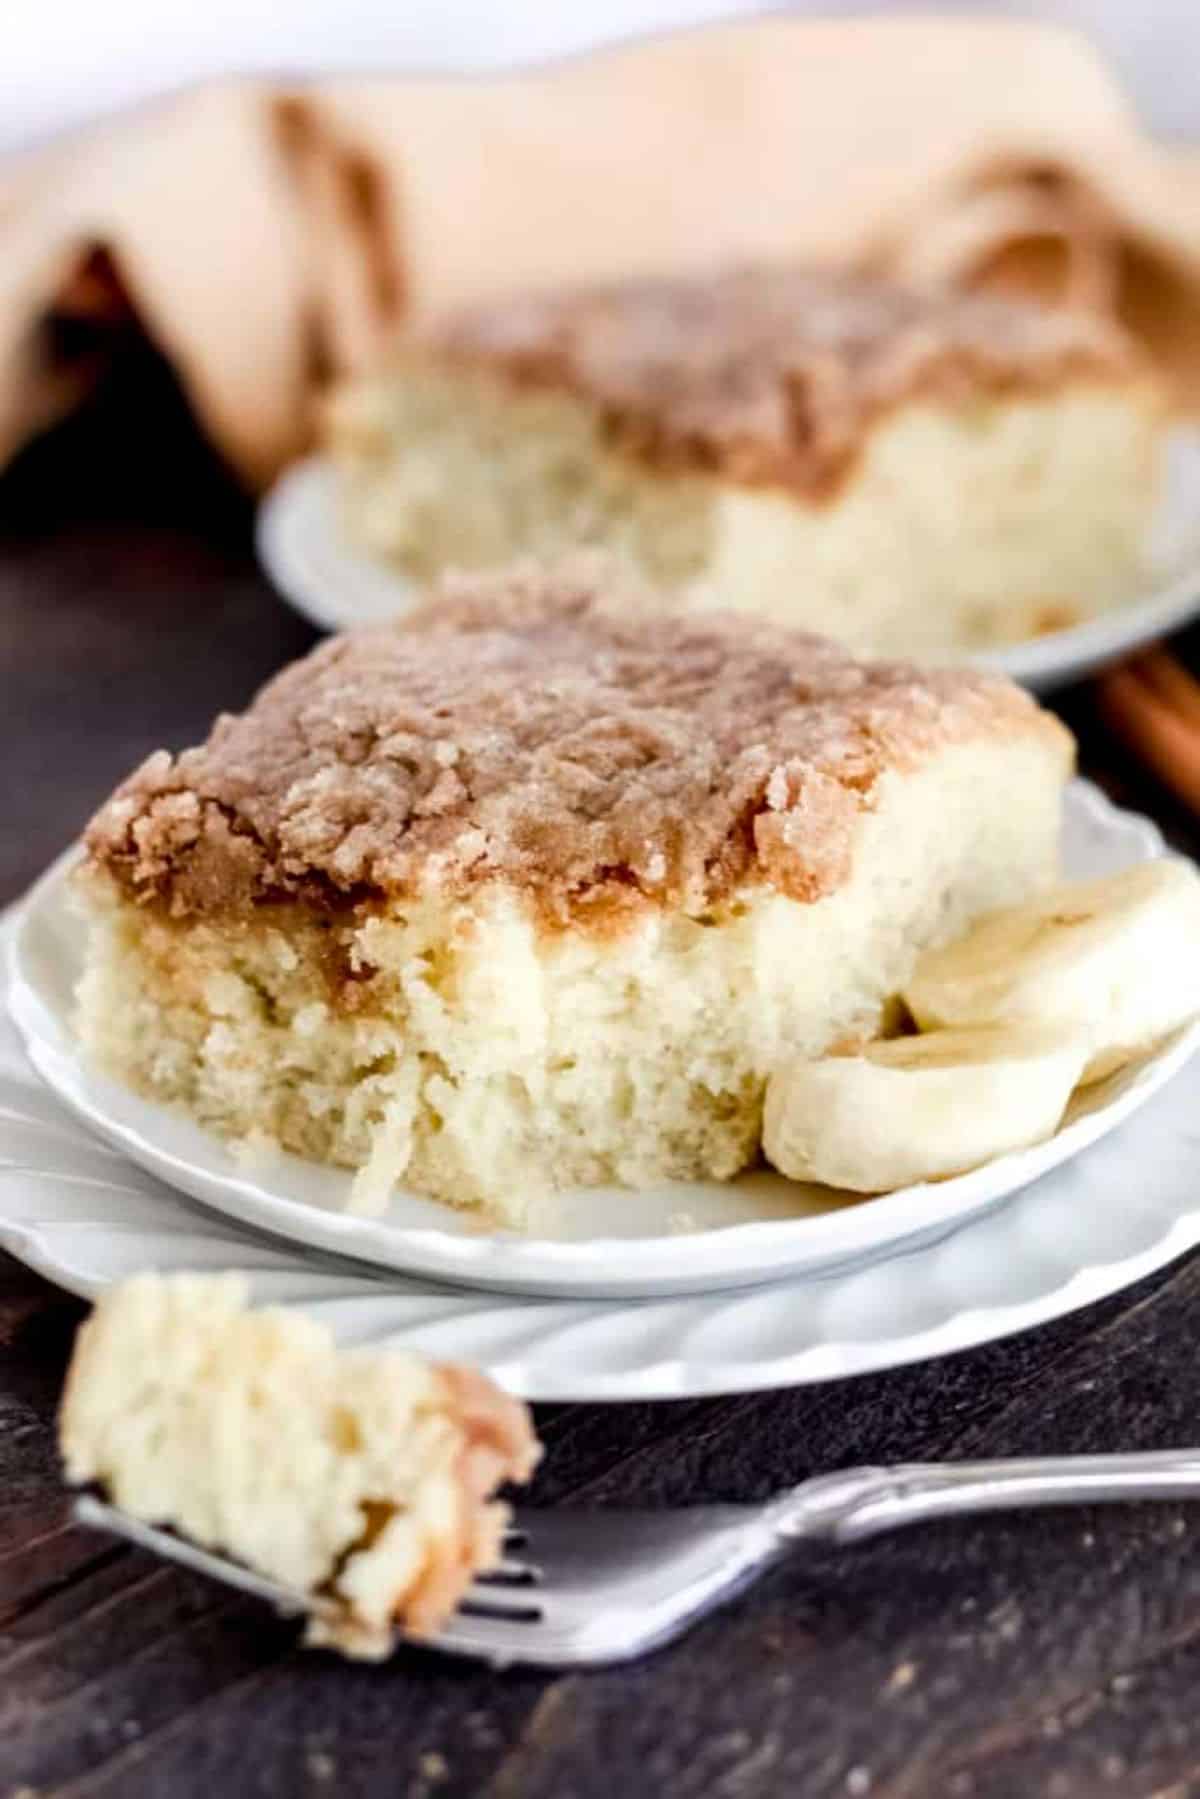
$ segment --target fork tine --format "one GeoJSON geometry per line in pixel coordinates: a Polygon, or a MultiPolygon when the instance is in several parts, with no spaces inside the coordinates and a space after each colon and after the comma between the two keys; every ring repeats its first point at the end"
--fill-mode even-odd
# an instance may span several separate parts
{"type": "Polygon", "coordinates": [[[338,1609],[320,1595],[304,1595],[252,1570],[222,1554],[216,1553],[162,1528],[148,1524],[84,1491],[76,1496],[73,1505],[73,1518],[85,1526],[110,1534],[186,1568],[267,1601],[284,1615],[299,1616],[312,1613],[336,1618],[338,1609]]]}
{"type": "MultiPolygon", "coordinates": [[[[746,1513],[739,1508],[699,1508],[684,1521],[666,1514],[607,1514],[603,1522],[584,1513],[528,1514],[514,1521],[513,1533],[528,1554],[508,1555],[469,1586],[459,1610],[437,1631],[420,1636],[398,1630],[396,1641],[484,1660],[495,1666],[595,1666],[628,1660],[677,1635],[691,1620],[742,1583],[779,1540],[770,1533],[746,1554],[746,1513]]],[[[343,1619],[342,1608],[323,1595],[300,1594],[166,1530],[145,1523],[83,1491],[74,1502],[77,1519],[270,1602],[280,1611],[343,1619]]]]}
{"type": "Polygon", "coordinates": [[[531,1586],[539,1584],[543,1578],[543,1570],[536,1563],[515,1561],[506,1558],[476,1576],[476,1583],[500,1586],[531,1586]]]}
{"type": "Polygon", "coordinates": [[[522,1624],[540,1622],[546,1610],[538,1592],[527,1587],[485,1586],[476,1584],[467,1590],[459,1602],[459,1609],[469,1615],[504,1618],[513,1623],[522,1624]]]}

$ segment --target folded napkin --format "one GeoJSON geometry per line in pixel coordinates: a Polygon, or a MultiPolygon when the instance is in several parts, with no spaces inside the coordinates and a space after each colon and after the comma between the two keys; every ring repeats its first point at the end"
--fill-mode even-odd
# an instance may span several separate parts
{"type": "Polygon", "coordinates": [[[394,332],[463,302],[521,286],[785,257],[892,272],[914,279],[1014,287],[1124,317],[1162,360],[1184,404],[1200,404],[1200,157],[1151,144],[1101,63],[1082,41],[1057,29],[1010,21],[912,17],[831,22],[778,18],[704,29],[533,71],[491,78],[335,80],[302,87],[252,83],[196,90],[0,169],[0,461],[72,402],[95,374],[113,337],[135,322],[172,362],[201,426],[248,483],[260,484],[309,440],[315,397],[327,382],[372,360],[394,332]]]}

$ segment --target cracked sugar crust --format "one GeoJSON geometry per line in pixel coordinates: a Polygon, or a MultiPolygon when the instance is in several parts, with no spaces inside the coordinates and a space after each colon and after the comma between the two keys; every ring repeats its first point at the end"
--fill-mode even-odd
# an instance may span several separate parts
{"type": "Polygon", "coordinates": [[[545,922],[611,924],[649,902],[701,914],[747,885],[764,882],[804,902],[834,891],[849,874],[856,822],[885,771],[913,769],[944,746],[994,736],[1041,734],[1069,758],[1067,732],[1010,682],[980,674],[861,662],[826,640],[729,615],[643,615],[610,606],[590,579],[521,570],[446,579],[423,610],[395,623],[332,639],[270,681],[243,715],[219,717],[207,743],[174,757],[160,750],[129,777],[94,819],[86,836],[91,859],[139,900],[164,902],[175,916],[228,911],[292,897],[322,907],[422,896],[460,897],[496,881],[529,895],[545,922]]]}
{"type": "Polygon", "coordinates": [[[518,385],[565,390],[598,407],[615,444],[655,467],[708,470],[747,485],[779,485],[813,497],[831,491],[852,465],[875,418],[908,400],[960,405],[982,396],[1052,391],[1076,380],[1135,381],[1149,393],[1149,373],[1132,339],[1109,320],[990,296],[915,290],[841,273],[777,267],[515,297],[458,315],[428,340],[425,354],[491,370],[518,385]]]}

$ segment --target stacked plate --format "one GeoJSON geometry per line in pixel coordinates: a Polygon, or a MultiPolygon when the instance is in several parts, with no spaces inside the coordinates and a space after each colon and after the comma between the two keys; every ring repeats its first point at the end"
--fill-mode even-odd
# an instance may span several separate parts
{"type": "MultiPolygon", "coordinates": [[[[511,1390],[534,1399],[671,1397],[787,1385],[865,1372],[969,1346],[1060,1315],[1131,1282],[1200,1241],[1200,1196],[1193,1177],[1200,1081],[1192,1056],[1200,1026],[1080,1097],[1052,1142],[960,1177],[865,1201],[796,1186],[764,1171],[731,1183],[568,1193],[547,1206],[533,1236],[486,1232],[469,1216],[401,1191],[384,1219],[364,1220],[343,1210],[349,1176],[286,1155],[250,1175],[223,1141],[172,1110],[141,1100],[93,1072],[80,1058],[69,1023],[80,935],[68,903],[69,857],[50,871],[4,925],[8,1008],[0,1023],[0,1243],[53,1280],[84,1295],[135,1269],[245,1268],[260,1298],[315,1308],[348,1340],[399,1339],[438,1356],[477,1361],[511,1390]]],[[[1068,794],[1062,862],[1068,876],[1100,875],[1164,852],[1157,829],[1080,782],[1068,794]]]]}

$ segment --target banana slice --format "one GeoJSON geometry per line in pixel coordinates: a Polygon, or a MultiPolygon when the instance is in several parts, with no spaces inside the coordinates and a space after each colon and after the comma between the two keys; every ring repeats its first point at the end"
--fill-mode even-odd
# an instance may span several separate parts
{"type": "Polygon", "coordinates": [[[1018,1025],[947,1031],[872,1042],[857,1054],[794,1062],[775,1072],[768,1082],[762,1140],[767,1158],[787,1177],[873,1194],[964,1172],[999,1155],[1043,1141],[1057,1129],[1089,1053],[1086,1037],[1043,1025],[1018,1025]]]}
{"type": "Polygon", "coordinates": [[[1111,877],[1063,884],[1025,904],[988,915],[961,939],[921,958],[903,997],[920,1029],[1039,1022],[1084,1031],[1091,1045],[1084,1080],[1100,1079],[1200,1013],[1200,879],[1194,866],[1172,858],[1143,863],[1111,877]]]}

